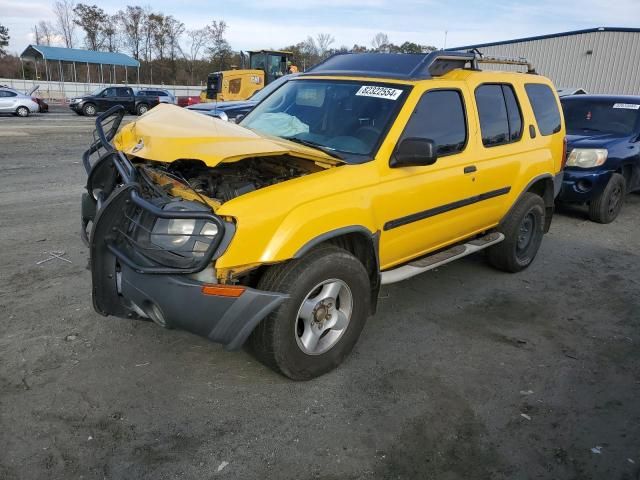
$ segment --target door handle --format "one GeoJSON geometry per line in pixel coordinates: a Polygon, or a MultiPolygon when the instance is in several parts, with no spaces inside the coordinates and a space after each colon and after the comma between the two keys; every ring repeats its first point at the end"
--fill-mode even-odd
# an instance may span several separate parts
{"type": "Polygon", "coordinates": [[[464,174],[467,174],[476,172],[477,170],[476,166],[472,165],[470,166],[468,166],[464,167],[464,174]]]}

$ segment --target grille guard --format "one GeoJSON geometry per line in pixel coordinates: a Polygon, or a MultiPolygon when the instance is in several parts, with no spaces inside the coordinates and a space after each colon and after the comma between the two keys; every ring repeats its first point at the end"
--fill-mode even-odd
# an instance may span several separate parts
{"type": "MultiPolygon", "coordinates": [[[[164,210],[163,206],[176,200],[154,184],[143,172],[139,171],[123,153],[115,150],[111,143],[124,114],[122,107],[114,107],[97,118],[93,144],[83,155],[83,163],[88,172],[87,186],[82,201],[82,220],[81,237],[93,254],[108,251],[122,263],[139,273],[166,274],[179,273],[183,274],[196,273],[205,269],[215,257],[220,256],[235,230],[234,223],[224,221],[213,213],[207,204],[183,200],[184,210],[164,210]],[[219,232],[214,236],[201,256],[194,255],[192,250],[170,249],[148,242],[156,219],[189,219],[213,223],[219,232]],[[101,152],[98,160],[92,162],[91,158],[97,152],[101,152]],[[189,252],[190,256],[182,255],[189,252]]],[[[205,236],[201,234],[184,235],[191,239],[205,236]]]]}

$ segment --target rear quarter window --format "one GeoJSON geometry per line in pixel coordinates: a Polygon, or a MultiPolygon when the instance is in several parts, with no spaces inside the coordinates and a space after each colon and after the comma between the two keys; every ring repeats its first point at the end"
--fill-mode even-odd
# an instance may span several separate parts
{"type": "Polygon", "coordinates": [[[561,118],[557,103],[553,92],[549,86],[542,84],[534,84],[530,83],[525,85],[525,89],[532,107],[540,133],[544,136],[556,133],[561,130],[561,118]]]}

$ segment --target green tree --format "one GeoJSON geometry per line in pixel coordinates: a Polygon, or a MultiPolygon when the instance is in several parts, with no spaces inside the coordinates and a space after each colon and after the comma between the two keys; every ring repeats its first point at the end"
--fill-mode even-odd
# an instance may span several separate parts
{"type": "Polygon", "coordinates": [[[72,9],[75,15],[74,22],[77,25],[85,32],[85,44],[89,50],[100,50],[104,44],[105,36],[104,28],[109,24],[109,17],[104,10],[96,5],[88,5],[79,3],[72,9]]]}
{"type": "Polygon", "coordinates": [[[0,25],[0,56],[8,55],[7,54],[6,47],[8,46],[10,37],[8,28],[2,25],[0,25]]]}

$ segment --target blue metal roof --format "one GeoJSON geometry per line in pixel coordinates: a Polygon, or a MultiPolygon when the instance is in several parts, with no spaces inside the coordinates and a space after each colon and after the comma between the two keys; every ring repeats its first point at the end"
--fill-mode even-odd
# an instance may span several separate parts
{"type": "Polygon", "coordinates": [[[111,65],[133,67],[139,67],[140,63],[132,57],[121,53],[113,52],[103,52],[87,50],[37,45],[29,45],[21,55],[21,58],[42,58],[48,61],[57,61],[111,65]]]}
{"type": "Polygon", "coordinates": [[[640,28],[608,27],[598,27],[596,28],[584,29],[537,36],[527,37],[509,40],[470,45],[451,48],[446,49],[452,51],[471,49],[494,46],[531,41],[577,35],[581,34],[607,31],[608,32],[617,32],[638,33],[640,32],[640,28]]]}

